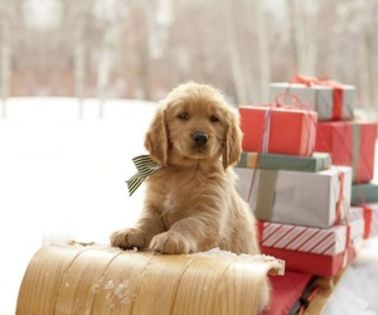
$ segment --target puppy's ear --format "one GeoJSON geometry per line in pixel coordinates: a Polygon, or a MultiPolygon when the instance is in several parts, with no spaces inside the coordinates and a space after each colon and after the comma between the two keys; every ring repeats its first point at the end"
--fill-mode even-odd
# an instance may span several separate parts
{"type": "Polygon", "coordinates": [[[152,158],[156,159],[161,165],[166,166],[168,161],[168,153],[169,147],[168,132],[166,124],[165,113],[165,108],[160,108],[154,118],[146,135],[144,144],[146,149],[148,150],[152,158]]]}
{"type": "Polygon", "coordinates": [[[225,136],[223,146],[223,163],[224,169],[231,165],[236,164],[239,160],[241,152],[242,142],[242,133],[239,126],[239,116],[235,113],[229,110],[228,116],[225,136]]]}

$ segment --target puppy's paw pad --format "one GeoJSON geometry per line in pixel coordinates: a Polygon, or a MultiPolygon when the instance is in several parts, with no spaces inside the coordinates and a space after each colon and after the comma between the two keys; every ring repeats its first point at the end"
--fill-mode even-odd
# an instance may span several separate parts
{"type": "Polygon", "coordinates": [[[188,254],[191,250],[189,242],[179,233],[175,232],[168,231],[154,236],[150,243],[149,248],[157,252],[168,254],[188,254]]]}
{"type": "Polygon", "coordinates": [[[114,232],[111,236],[111,246],[115,247],[119,247],[123,249],[131,249],[134,247],[141,249],[146,247],[145,237],[144,232],[140,230],[135,228],[132,228],[128,229],[124,229],[114,232]]]}

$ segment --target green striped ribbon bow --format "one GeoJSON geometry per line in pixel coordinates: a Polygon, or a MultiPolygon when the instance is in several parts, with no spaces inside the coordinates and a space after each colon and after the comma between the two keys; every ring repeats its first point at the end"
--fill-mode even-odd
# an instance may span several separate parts
{"type": "Polygon", "coordinates": [[[161,169],[161,165],[158,164],[158,163],[151,159],[152,158],[148,155],[141,155],[132,159],[136,167],[138,172],[128,180],[126,182],[128,187],[129,195],[130,197],[147,177],[155,173],[161,169]]]}

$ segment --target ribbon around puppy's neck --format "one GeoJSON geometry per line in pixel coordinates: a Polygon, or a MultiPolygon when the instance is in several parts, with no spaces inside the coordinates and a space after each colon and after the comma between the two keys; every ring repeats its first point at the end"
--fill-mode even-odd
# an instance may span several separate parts
{"type": "Polygon", "coordinates": [[[137,169],[138,172],[134,175],[128,180],[126,181],[129,193],[129,196],[131,196],[143,182],[147,177],[155,173],[163,167],[155,161],[151,159],[152,158],[148,155],[139,155],[141,156],[134,157],[132,160],[137,169]]]}

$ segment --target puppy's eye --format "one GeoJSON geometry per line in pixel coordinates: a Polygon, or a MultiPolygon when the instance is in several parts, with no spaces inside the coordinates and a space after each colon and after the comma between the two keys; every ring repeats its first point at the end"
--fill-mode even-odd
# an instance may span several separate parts
{"type": "Polygon", "coordinates": [[[218,116],[214,115],[213,114],[210,118],[210,121],[213,122],[219,122],[219,120],[218,116]]]}
{"type": "Polygon", "coordinates": [[[188,120],[189,118],[189,114],[186,112],[183,112],[179,113],[177,117],[181,120],[188,120]]]}

